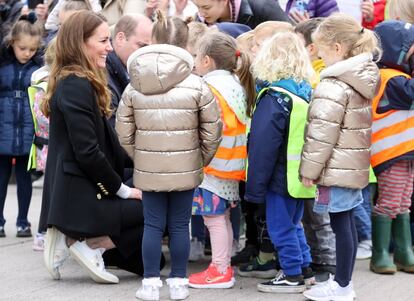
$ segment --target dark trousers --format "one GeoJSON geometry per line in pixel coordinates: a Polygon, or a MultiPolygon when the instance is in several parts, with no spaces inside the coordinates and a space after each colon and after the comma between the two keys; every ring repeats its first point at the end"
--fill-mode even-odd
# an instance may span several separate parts
{"type": "MultiPolygon", "coordinates": [[[[27,172],[28,155],[23,156],[15,156],[16,161],[15,166],[16,179],[17,183],[18,211],[18,215],[16,225],[24,227],[29,225],[27,217],[32,195],[32,185],[30,172],[27,172]]],[[[0,155],[0,225],[4,225],[5,221],[3,213],[7,193],[8,183],[11,175],[12,167],[12,162],[13,156],[0,155]]]]}
{"type": "Polygon", "coordinates": [[[169,246],[171,258],[171,269],[170,278],[177,277],[182,278],[186,277],[187,271],[187,263],[189,255],[190,244],[189,233],[189,224],[191,216],[193,196],[194,190],[167,192],[143,192],[144,219],[145,223],[142,247],[142,251],[144,264],[144,278],[155,277],[159,277],[160,273],[159,265],[161,257],[161,242],[166,226],[168,227],[169,235],[169,246]]]}
{"type": "Polygon", "coordinates": [[[355,261],[358,243],[358,237],[354,220],[353,209],[348,211],[334,213],[330,213],[331,225],[336,237],[336,268],[335,281],[337,281],[341,287],[346,287],[351,280],[355,261]]]}

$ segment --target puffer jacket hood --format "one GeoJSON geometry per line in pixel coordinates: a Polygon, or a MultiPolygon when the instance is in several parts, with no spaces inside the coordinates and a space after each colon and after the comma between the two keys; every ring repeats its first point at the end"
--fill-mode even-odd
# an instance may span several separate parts
{"type": "Polygon", "coordinates": [[[414,44],[414,26],[406,22],[395,20],[388,20],[379,24],[374,28],[374,32],[379,36],[383,53],[382,57],[379,62],[380,66],[399,70],[406,73],[411,74],[411,71],[406,60],[406,55],[411,46],[414,44]]]}
{"type": "Polygon", "coordinates": [[[324,186],[334,186],[358,189],[364,188],[368,183],[370,159],[372,116],[372,98],[376,95],[380,80],[379,69],[373,61],[371,54],[364,53],[332,65],[321,72],[321,82],[316,88],[309,109],[307,127],[300,168],[300,176],[311,179],[324,186]]]}
{"type": "Polygon", "coordinates": [[[130,83],[132,87],[141,93],[147,95],[164,93],[171,89],[190,75],[194,66],[194,62],[191,54],[181,48],[170,45],[157,44],[141,48],[134,52],[129,58],[127,62],[128,73],[130,74],[130,83]]]}
{"type": "Polygon", "coordinates": [[[220,143],[222,126],[219,109],[214,97],[206,83],[199,77],[192,74],[193,62],[192,56],[183,49],[170,45],[152,45],[138,50],[132,54],[127,63],[131,82],[124,91],[116,114],[116,129],[121,144],[134,161],[134,186],[144,191],[180,191],[189,190],[199,186],[203,178],[203,167],[208,165],[212,159],[220,143]]]}
{"type": "Polygon", "coordinates": [[[367,99],[372,99],[376,95],[377,89],[376,89],[378,82],[378,69],[372,61],[372,54],[368,53],[364,53],[339,62],[324,69],[320,74],[321,80],[325,78],[333,77],[347,84],[367,99]]]}

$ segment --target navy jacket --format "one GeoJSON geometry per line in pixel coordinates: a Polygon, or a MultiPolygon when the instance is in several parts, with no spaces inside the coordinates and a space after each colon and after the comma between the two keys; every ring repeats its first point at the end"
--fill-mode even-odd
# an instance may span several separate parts
{"type": "MultiPolygon", "coordinates": [[[[378,24],[374,29],[380,38],[383,51],[383,55],[378,64],[380,68],[388,68],[397,69],[408,74],[414,72],[405,58],[407,52],[414,43],[414,26],[407,27],[404,21],[389,20],[378,24]]],[[[384,93],[388,102],[380,102],[377,112],[382,113],[392,110],[410,110],[414,109],[414,79],[408,80],[404,77],[398,76],[389,80],[384,93]]],[[[406,160],[414,160],[414,153],[413,151],[383,163],[375,167],[374,170],[377,175],[390,167],[397,161],[406,160]]]]}
{"type": "MultiPolygon", "coordinates": [[[[245,199],[250,202],[259,203],[264,203],[266,194],[269,190],[284,196],[289,196],[287,189],[287,142],[289,130],[290,114],[292,107],[292,103],[290,98],[277,92],[271,90],[267,90],[258,102],[251,121],[251,129],[248,139],[248,171],[246,187],[245,199]]],[[[308,83],[297,84],[292,80],[283,80],[276,83],[275,85],[283,88],[309,101],[311,89],[308,83]]]]}
{"type": "Polygon", "coordinates": [[[36,70],[41,67],[41,62],[36,56],[24,65],[19,63],[15,57],[12,49],[8,49],[1,52],[0,65],[0,155],[10,155],[19,156],[29,154],[33,139],[34,133],[34,125],[28,97],[28,90],[32,73],[36,70]]]}
{"type": "Polygon", "coordinates": [[[116,112],[124,90],[129,83],[129,77],[127,72],[127,68],[123,65],[120,59],[116,54],[114,50],[108,55],[106,63],[106,67],[108,72],[108,80],[109,88],[111,91],[112,96],[111,97],[111,107],[113,110],[113,114],[109,120],[111,125],[115,128],[115,120],[116,112]]]}

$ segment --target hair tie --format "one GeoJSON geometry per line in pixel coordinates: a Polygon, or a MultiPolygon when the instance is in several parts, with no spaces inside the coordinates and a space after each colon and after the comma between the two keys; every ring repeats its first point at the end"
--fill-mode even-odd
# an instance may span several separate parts
{"type": "Polygon", "coordinates": [[[35,24],[36,20],[37,22],[37,17],[35,12],[30,12],[26,15],[21,15],[19,18],[19,20],[23,20],[28,22],[32,24],[35,24]]]}
{"type": "Polygon", "coordinates": [[[235,56],[238,57],[242,56],[241,55],[241,54],[240,50],[236,50],[235,52],[235,56]]]}
{"type": "Polygon", "coordinates": [[[363,26],[360,32],[360,34],[363,34],[365,29],[363,26]]]}

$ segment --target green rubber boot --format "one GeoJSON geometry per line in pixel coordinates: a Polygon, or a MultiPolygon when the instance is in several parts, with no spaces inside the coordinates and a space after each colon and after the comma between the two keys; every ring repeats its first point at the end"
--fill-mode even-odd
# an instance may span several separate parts
{"type": "Polygon", "coordinates": [[[394,262],[396,265],[398,270],[404,271],[410,273],[414,273],[414,253],[412,247],[412,242],[410,224],[410,217],[408,213],[405,214],[397,215],[396,219],[393,220],[392,229],[393,238],[395,246],[394,251],[394,262]]]}
{"type": "Polygon", "coordinates": [[[374,273],[385,274],[394,274],[396,271],[396,267],[393,263],[390,256],[389,251],[391,236],[392,220],[390,217],[382,215],[372,216],[372,255],[370,263],[370,268],[374,273]]]}

